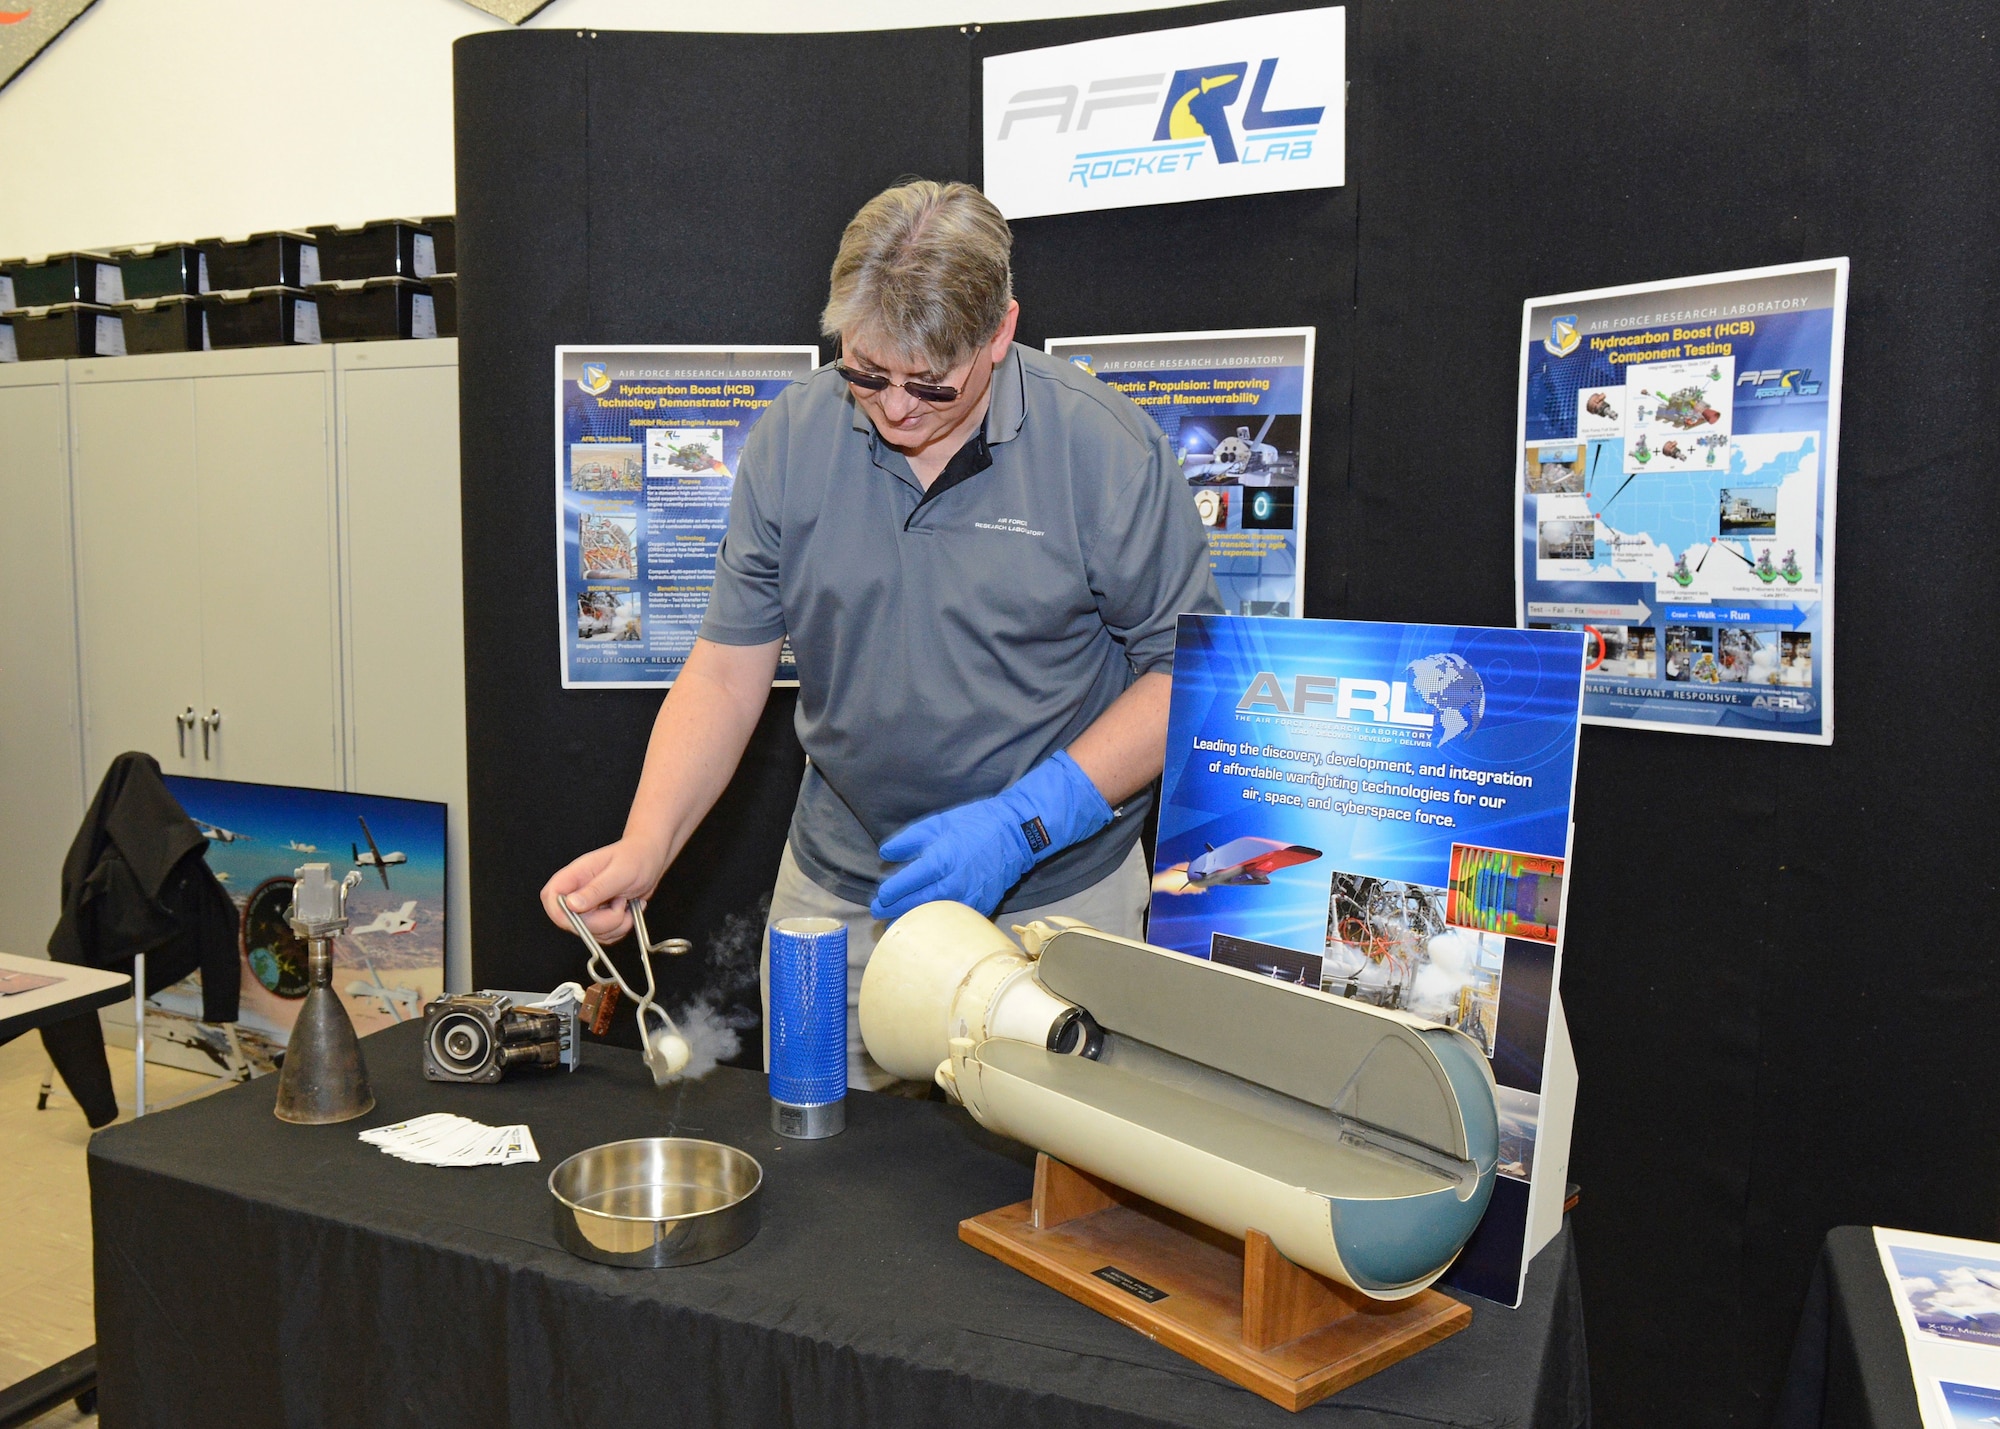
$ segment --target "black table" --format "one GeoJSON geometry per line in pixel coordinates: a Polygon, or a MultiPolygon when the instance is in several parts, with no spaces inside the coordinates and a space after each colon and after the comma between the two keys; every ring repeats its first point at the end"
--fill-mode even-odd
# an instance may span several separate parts
{"type": "Polygon", "coordinates": [[[1294,1416],[957,1241],[959,1220],[1029,1196],[1032,1153],[983,1132],[958,1108],[871,1095],[850,1095],[846,1133],[822,1143],[785,1142],[769,1131],[765,1078],[724,1068],[697,1084],[656,1092],[636,1053],[591,1046],[578,1073],[517,1077],[493,1086],[430,1084],[419,1075],[419,1026],[386,1030],[363,1043],[379,1107],[346,1126],[303,1128],[277,1122],[269,1079],[98,1134],[90,1150],[103,1425],[301,1426],[920,1425],[1034,1426],[1517,1425],[1571,1429],[1588,1421],[1581,1302],[1568,1229],[1535,1262],[1521,1310],[1476,1301],[1468,1330],[1294,1416]],[[558,1160],[601,1141],[665,1134],[711,1137],[750,1150],[766,1168],[762,1233],[729,1258],[649,1272],[594,1266],[556,1247],[546,1177],[558,1160]],[[356,1140],[356,1130],[438,1110],[533,1128],[541,1165],[435,1169],[399,1162],[356,1140]]]}
{"type": "Polygon", "coordinates": [[[1921,1409],[1893,1296],[1870,1227],[1837,1227],[1828,1234],[1811,1281],[1774,1429],[1921,1429],[1921,1409]]]}

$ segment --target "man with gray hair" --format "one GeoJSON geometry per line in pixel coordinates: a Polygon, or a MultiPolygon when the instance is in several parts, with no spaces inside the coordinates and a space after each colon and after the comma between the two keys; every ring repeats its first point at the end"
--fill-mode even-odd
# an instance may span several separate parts
{"type": "MultiPolygon", "coordinates": [[[[561,895],[604,937],[623,935],[625,898],[648,895],[728,783],[764,705],[785,636],[790,635],[801,678],[795,726],[809,759],[775,886],[770,917],[834,916],[848,927],[851,1010],[868,957],[887,922],[925,901],[956,899],[1006,924],[1065,913],[1122,936],[1140,937],[1150,886],[1138,838],[1163,761],[1176,615],[1221,611],[1199,518],[1164,433],[1129,400],[1077,367],[1017,345],[1007,222],[972,186],[916,181],[889,189],[861,208],[842,236],[822,323],[841,356],[779,396],[744,445],[710,605],[698,641],[658,716],[623,837],[568,864],[542,890],[548,915],[564,928],[561,895]]],[[[880,1086],[890,1079],[866,1057],[850,1010],[850,1085],[880,1086]]]]}

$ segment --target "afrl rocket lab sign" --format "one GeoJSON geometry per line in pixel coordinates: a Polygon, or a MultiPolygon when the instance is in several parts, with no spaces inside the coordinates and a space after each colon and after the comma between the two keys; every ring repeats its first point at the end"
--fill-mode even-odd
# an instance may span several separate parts
{"type": "Polygon", "coordinates": [[[1344,181],[1344,7],[1330,7],[1158,31],[990,57],[984,61],[984,190],[1009,218],[1343,185],[1344,181]]]}

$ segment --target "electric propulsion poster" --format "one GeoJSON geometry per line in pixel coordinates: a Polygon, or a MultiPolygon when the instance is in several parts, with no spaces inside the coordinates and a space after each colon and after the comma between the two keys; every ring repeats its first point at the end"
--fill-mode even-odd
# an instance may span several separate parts
{"type": "Polygon", "coordinates": [[[1294,616],[1303,610],[1304,531],[1314,328],[1300,328],[1053,339],[1046,344],[1047,353],[1071,361],[1130,398],[1161,426],[1176,454],[1208,536],[1211,565],[1226,610],[1243,615],[1294,616]]]}
{"type": "Polygon", "coordinates": [[[1535,1226],[1559,1226],[1575,1083],[1556,1001],[1585,638],[1576,632],[1181,615],[1179,625],[1148,939],[1161,947],[1456,1027],[1486,1053],[1498,1084],[1499,1168],[1486,1217],[1447,1278],[1452,1285],[1504,1303],[1518,1304],[1535,1226]],[[1543,1135],[1555,1150],[1538,1164],[1543,1135]]]}
{"type": "MultiPolygon", "coordinates": [[[[558,584],[564,688],[627,688],[671,685],[688,656],[706,611],[743,444],[756,420],[787,385],[805,378],[818,364],[817,347],[557,346],[556,490],[558,584]]],[[[788,646],[777,670],[779,684],[796,680],[788,646]]]]}
{"type": "Polygon", "coordinates": [[[1524,306],[1521,418],[1517,441],[1517,619],[1530,628],[1579,630],[1588,640],[1584,716],[1587,722],[1821,744],[1832,742],[1832,612],[1836,462],[1848,263],[1835,259],[1529,300],[1524,306]]]}

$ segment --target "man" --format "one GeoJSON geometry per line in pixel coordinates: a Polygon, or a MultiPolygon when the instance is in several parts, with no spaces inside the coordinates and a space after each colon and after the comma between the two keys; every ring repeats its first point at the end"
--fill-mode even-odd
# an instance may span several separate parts
{"type": "MultiPolygon", "coordinates": [[[[542,890],[549,917],[568,928],[556,898],[564,894],[600,937],[623,936],[626,898],[649,894],[730,779],[764,704],[786,634],[800,666],[797,730],[809,758],[769,916],[834,916],[848,927],[850,1015],[867,961],[887,922],[925,901],[955,899],[1008,923],[1062,913],[1138,937],[1150,887],[1137,837],[1163,757],[1176,615],[1220,610],[1199,518],[1164,435],[1133,403],[1078,368],[1016,345],[1006,220],[974,187],[913,181],[871,199],[843,233],[822,324],[843,355],[784,392],[753,428],[740,459],[726,536],[702,633],[659,714],[623,838],[568,864],[542,890]]],[[[849,1015],[850,1085],[878,1087],[890,1080],[866,1055],[849,1015]]]]}

